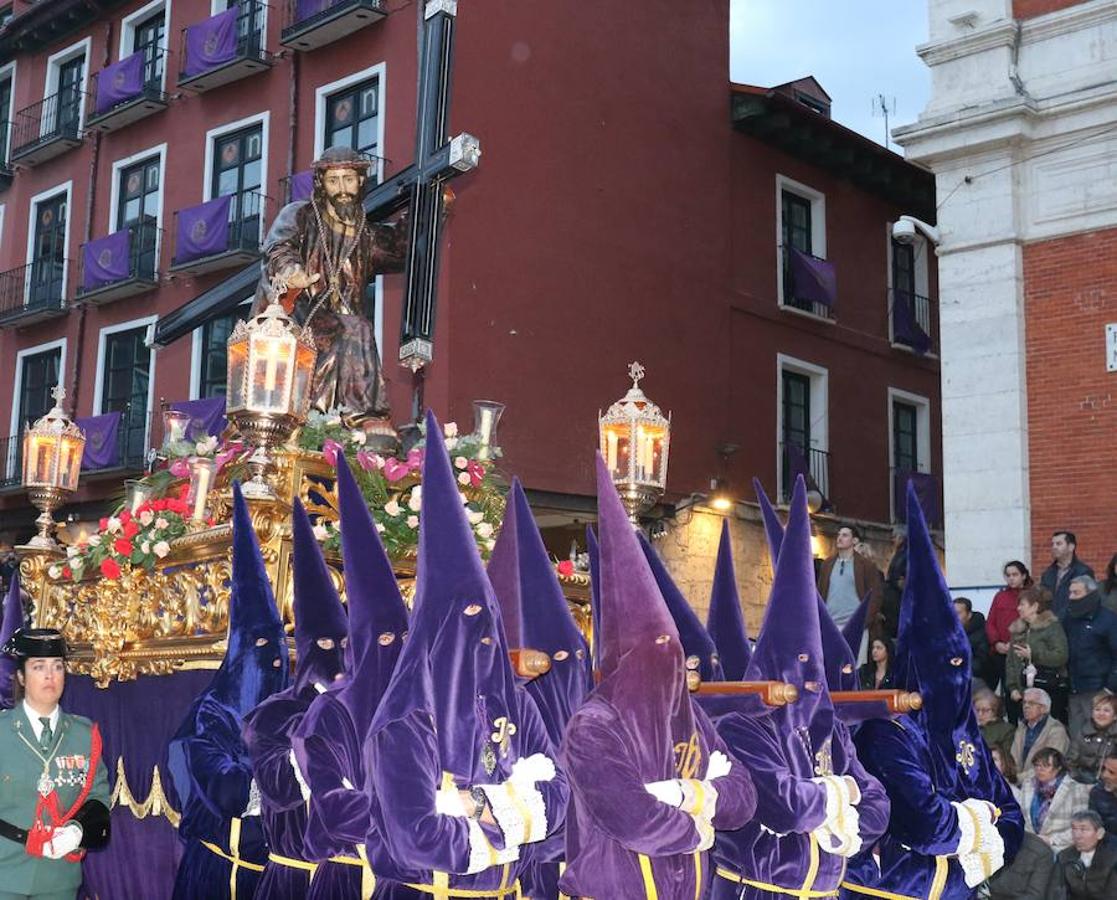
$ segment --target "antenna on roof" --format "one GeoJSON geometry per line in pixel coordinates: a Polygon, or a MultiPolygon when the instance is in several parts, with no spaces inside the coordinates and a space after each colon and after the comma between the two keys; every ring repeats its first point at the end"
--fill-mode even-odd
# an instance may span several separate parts
{"type": "Polygon", "coordinates": [[[882,94],[878,94],[873,98],[872,105],[872,114],[874,118],[881,116],[884,118],[884,145],[888,150],[890,146],[889,116],[895,113],[896,107],[896,101],[895,97],[888,98],[882,94]]]}

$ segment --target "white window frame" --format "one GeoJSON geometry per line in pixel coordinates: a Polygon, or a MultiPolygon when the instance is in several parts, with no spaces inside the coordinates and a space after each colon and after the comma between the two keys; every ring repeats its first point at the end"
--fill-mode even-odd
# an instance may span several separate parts
{"type": "Polygon", "coordinates": [[[16,353],[13,391],[9,433],[11,437],[5,462],[5,471],[8,477],[14,477],[17,473],[13,471],[17,461],[17,443],[21,433],[20,414],[20,404],[24,360],[28,357],[60,349],[59,375],[60,381],[64,383],[66,368],[67,339],[64,337],[20,350],[16,353]]]}
{"type": "MultiPolygon", "coordinates": [[[[200,369],[203,349],[202,344],[204,326],[198,326],[191,334],[191,362],[189,392],[189,400],[200,399],[200,369]]],[[[253,300],[251,299],[235,307],[234,313],[244,309],[247,319],[247,314],[251,309],[253,300]]]]}
{"type": "Polygon", "coordinates": [[[931,403],[928,397],[890,386],[887,390],[888,456],[890,511],[895,511],[896,505],[894,473],[895,451],[894,428],[894,403],[899,402],[915,407],[917,412],[916,424],[917,434],[918,472],[928,474],[932,473],[931,462],[931,403]]]}
{"type": "MultiPolygon", "coordinates": [[[[377,145],[381,152],[375,161],[378,184],[384,179],[384,153],[387,89],[387,64],[382,62],[323,85],[318,86],[315,91],[315,131],[314,135],[315,159],[319,158],[324,151],[324,131],[327,102],[330,96],[364,81],[376,78],[378,89],[378,123],[377,145]]],[[[382,358],[384,358],[383,324],[383,275],[377,275],[374,282],[375,297],[374,336],[382,358]]]]}
{"type": "MultiPolygon", "coordinates": [[[[24,295],[24,305],[26,305],[31,278],[31,266],[34,261],[34,247],[37,218],[37,208],[40,203],[53,198],[62,193],[66,195],[66,212],[64,260],[70,260],[72,219],[73,181],[69,180],[32,196],[29,202],[26,263],[28,267],[25,274],[24,295]]],[[[62,298],[65,303],[69,286],[69,265],[63,265],[62,298]]]]}
{"type": "MultiPolygon", "coordinates": [[[[266,49],[268,42],[268,14],[270,3],[264,2],[260,2],[261,44],[261,49],[266,49]]],[[[210,0],[210,4],[211,8],[210,13],[211,17],[229,9],[229,5],[228,0],[210,0]]]]}
{"type": "Polygon", "coordinates": [[[783,484],[782,456],[780,446],[783,439],[783,373],[787,371],[806,376],[810,379],[811,429],[811,448],[826,452],[829,448],[828,422],[829,372],[825,367],[781,353],[777,353],[776,392],[776,431],[775,452],[778,495],[785,496],[787,486],[783,484]]]}
{"type": "Polygon", "coordinates": [[[0,67],[0,80],[10,78],[12,87],[10,93],[9,106],[7,110],[0,109],[0,114],[9,124],[7,136],[7,146],[0,148],[2,158],[10,163],[10,156],[15,109],[16,95],[15,91],[17,67],[17,61],[14,60],[0,67]]]}
{"type": "Polygon", "coordinates": [[[171,0],[154,0],[122,18],[121,23],[121,36],[118,49],[118,61],[136,53],[135,42],[135,34],[137,25],[151,17],[158,9],[163,9],[165,22],[162,49],[164,54],[161,90],[166,91],[167,70],[170,64],[170,46],[171,0]]]}
{"type": "Polygon", "coordinates": [[[270,120],[270,111],[266,110],[230,123],[223,124],[207,131],[205,138],[205,150],[203,180],[203,203],[216,198],[212,193],[212,177],[215,147],[217,140],[223,136],[259,124],[261,127],[261,184],[260,191],[262,195],[260,212],[261,222],[259,238],[261,247],[266,237],[267,207],[269,198],[266,192],[269,188],[268,177],[268,163],[270,120]]]}
{"type": "MultiPolygon", "coordinates": [[[[909,346],[895,341],[892,310],[893,294],[893,246],[892,229],[894,222],[887,222],[885,227],[886,253],[885,282],[887,286],[886,295],[888,331],[889,342],[894,348],[912,353],[916,352],[909,346]]],[[[915,234],[913,242],[914,247],[915,291],[917,295],[930,298],[929,255],[932,251],[931,245],[922,234],[915,234]]],[[[932,351],[927,356],[937,355],[932,351]]]]}
{"type": "Polygon", "coordinates": [[[834,320],[784,303],[783,263],[782,194],[786,191],[807,200],[811,205],[811,223],[812,255],[821,259],[827,259],[826,233],[826,201],[825,194],[809,186],[778,173],[776,177],[775,207],[776,263],[777,297],[780,308],[789,312],[808,317],[812,320],[834,324],[834,320]]]}
{"type": "Polygon", "coordinates": [[[102,408],[103,398],[103,379],[107,337],[113,334],[146,326],[147,330],[145,342],[149,353],[149,384],[145,428],[145,444],[150,446],[152,414],[154,407],[157,356],[153,346],[153,334],[158,315],[151,315],[100,328],[98,339],[98,347],[94,391],[93,414],[100,415],[104,413],[102,408]]]}
{"type": "Polygon", "coordinates": [[[3,247],[3,237],[4,225],[6,210],[6,204],[0,204],[0,247],[3,247]]]}
{"type": "Polygon", "coordinates": [[[157,155],[159,156],[160,176],[160,192],[156,218],[155,271],[159,273],[163,238],[164,201],[166,193],[166,168],[167,144],[163,143],[113,162],[111,168],[110,207],[106,234],[114,233],[117,229],[116,225],[120,190],[120,174],[123,169],[157,155]]]}
{"type": "MultiPolygon", "coordinates": [[[[91,53],[91,37],[87,37],[49,56],[47,61],[43,100],[58,93],[60,70],[61,66],[80,56],[84,57],[81,88],[83,99],[79,104],[79,134],[84,130],[86,107],[83,96],[88,93],[88,83],[90,75],[91,53]]],[[[40,133],[45,133],[45,120],[40,125],[40,133]]]]}

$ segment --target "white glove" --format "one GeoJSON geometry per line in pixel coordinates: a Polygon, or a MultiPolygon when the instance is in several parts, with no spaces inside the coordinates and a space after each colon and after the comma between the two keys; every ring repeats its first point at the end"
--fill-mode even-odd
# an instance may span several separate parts
{"type": "Polygon", "coordinates": [[[672,807],[677,808],[681,806],[683,801],[683,791],[680,781],[676,779],[668,779],[644,784],[644,789],[658,800],[672,807]]]}
{"type": "Polygon", "coordinates": [[[551,781],[556,777],[556,771],[553,761],[542,753],[536,753],[526,757],[521,757],[513,763],[508,780],[521,784],[532,786],[538,782],[551,781]]]}
{"type": "Polygon", "coordinates": [[[813,777],[812,782],[823,785],[826,792],[825,821],[814,830],[822,849],[826,852],[848,858],[861,851],[862,843],[859,833],[859,816],[854,806],[861,800],[860,788],[850,776],[832,776],[813,777]]]}
{"type": "Polygon", "coordinates": [[[728,775],[731,770],[731,763],[728,757],[720,751],[716,750],[710,754],[705,780],[710,781],[728,775]]]}
{"type": "Polygon", "coordinates": [[[248,802],[242,814],[242,817],[259,816],[261,812],[261,797],[259,789],[255,779],[252,779],[250,783],[250,792],[248,802]]]}
{"type": "Polygon", "coordinates": [[[1004,865],[1004,842],[995,824],[999,814],[995,805],[985,800],[970,798],[960,803],[952,802],[956,812],[961,836],[956,854],[968,887],[975,887],[1004,865]]]}
{"type": "Polygon", "coordinates": [[[311,792],[298,764],[294,749],[289,750],[289,761],[299,787],[304,803],[310,800],[311,792]]]}
{"type": "Polygon", "coordinates": [[[438,814],[457,817],[467,817],[468,813],[458,789],[454,786],[441,787],[436,791],[435,800],[436,810],[438,814]]]}
{"type": "Polygon", "coordinates": [[[59,828],[54,829],[51,838],[43,847],[43,857],[51,859],[60,859],[76,851],[79,847],[83,833],[81,826],[73,821],[59,828]]]}
{"type": "Polygon", "coordinates": [[[703,852],[708,850],[713,846],[715,838],[715,830],[710,821],[700,816],[695,818],[695,824],[699,834],[699,845],[694,849],[698,852],[703,852]]]}

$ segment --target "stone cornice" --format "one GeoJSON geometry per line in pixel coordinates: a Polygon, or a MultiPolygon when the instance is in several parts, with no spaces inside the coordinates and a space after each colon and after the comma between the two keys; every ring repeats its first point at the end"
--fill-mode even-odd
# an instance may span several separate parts
{"type": "Polygon", "coordinates": [[[986,28],[965,32],[946,40],[921,45],[916,48],[917,53],[927,65],[932,67],[964,57],[1003,47],[1012,47],[1016,36],[1016,26],[1013,20],[997,20],[986,28]]]}
{"type": "Polygon", "coordinates": [[[1022,23],[1022,43],[1026,45],[1041,42],[1068,33],[1082,30],[1117,19],[1117,0],[1092,0],[1049,13],[1026,21],[1022,23]]]}

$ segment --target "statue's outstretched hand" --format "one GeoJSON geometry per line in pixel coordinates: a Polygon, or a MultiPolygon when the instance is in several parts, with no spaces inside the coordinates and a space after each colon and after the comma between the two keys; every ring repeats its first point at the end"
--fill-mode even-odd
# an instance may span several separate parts
{"type": "Polygon", "coordinates": [[[321,274],[308,275],[302,267],[295,267],[288,275],[286,279],[289,288],[300,290],[305,289],[317,283],[321,278],[321,274]]]}

